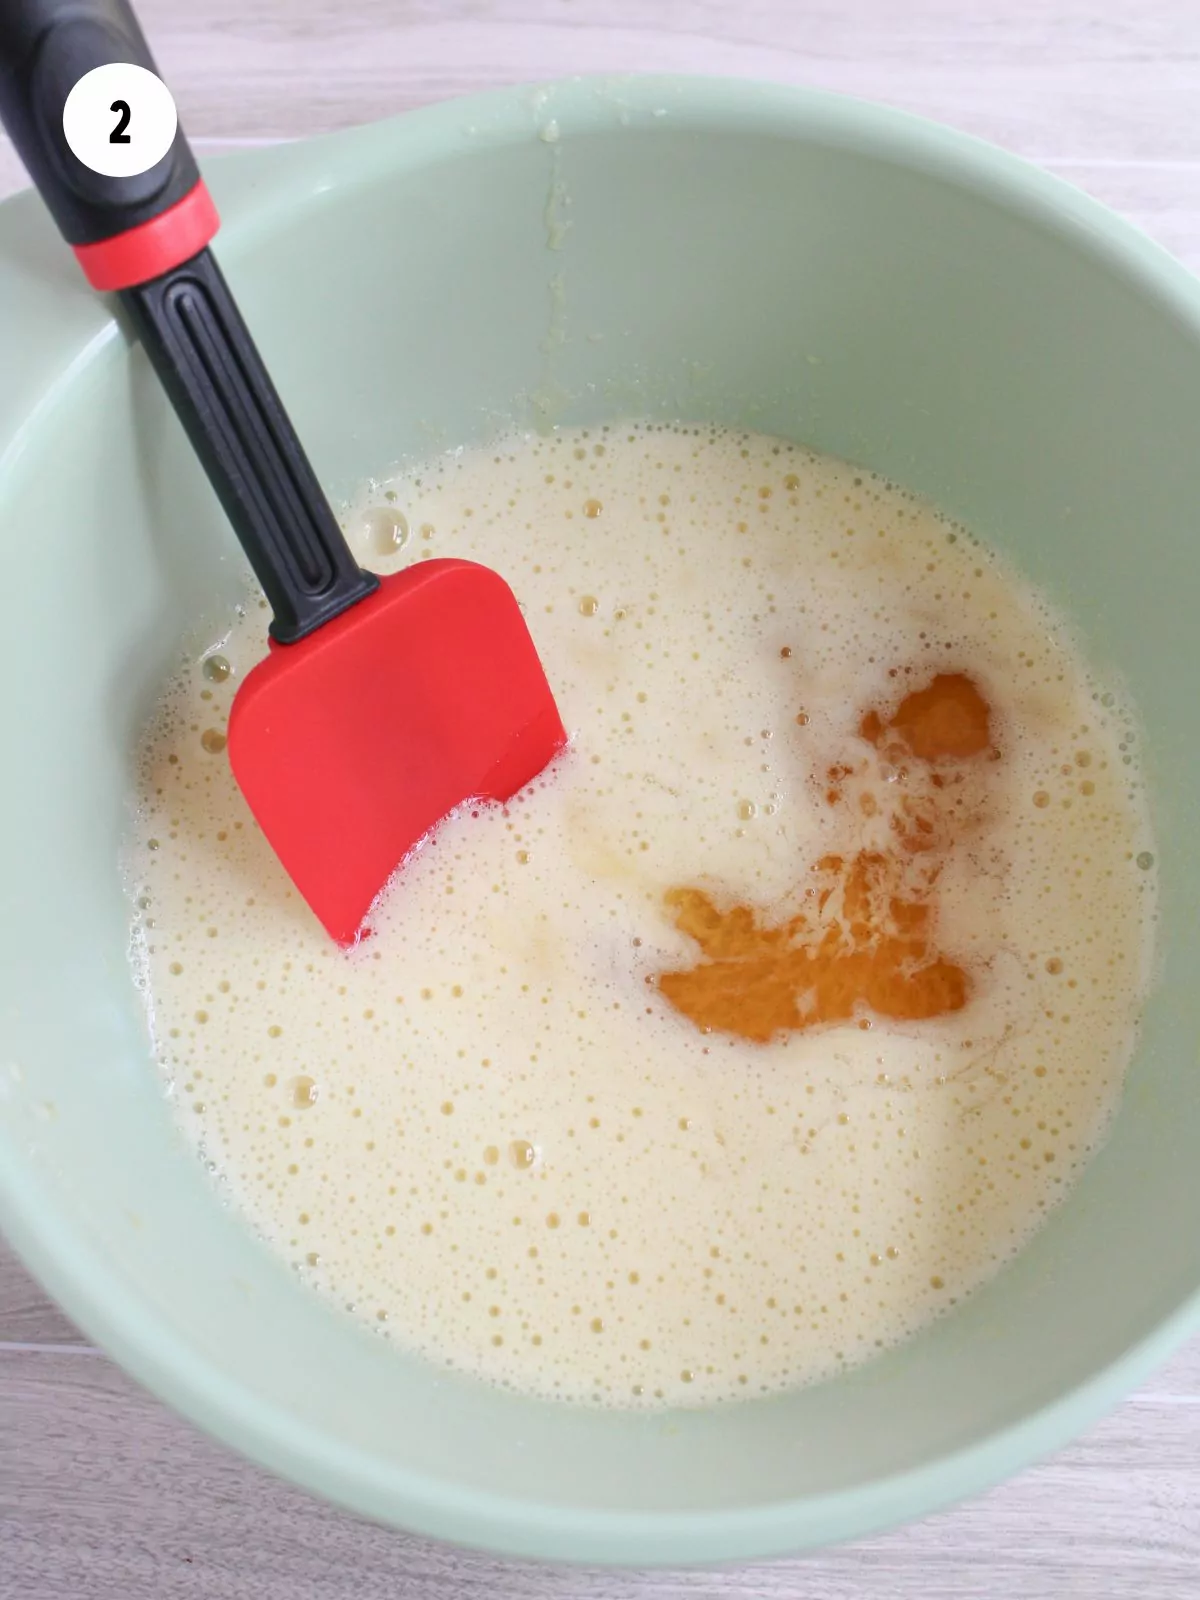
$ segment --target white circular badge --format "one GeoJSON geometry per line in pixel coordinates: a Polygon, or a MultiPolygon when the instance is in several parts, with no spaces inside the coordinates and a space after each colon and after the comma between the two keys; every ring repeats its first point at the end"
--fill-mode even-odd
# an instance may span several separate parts
{"type": "Polygon", "coordinates": [[[112,63],[95,68],[80,78],[69,93],[63,109],[63,129],[67,144],[76,157],[91,170],[109,177],[132,177],[147,171],[166,155],[175,138],[178,120],[174,99],[164,83],[151,71],[130,63],[112,63]]]}

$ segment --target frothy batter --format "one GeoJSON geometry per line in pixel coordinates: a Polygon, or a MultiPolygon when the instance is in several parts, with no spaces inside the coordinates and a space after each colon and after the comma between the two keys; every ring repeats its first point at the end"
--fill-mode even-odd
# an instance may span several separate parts
{"type": "Polygon", "coordinates": [[[255,600],[171,685],[144,748],[129,855],[138,963],[157,1049],[186,1127],[238,1208],[314,1285],[428,1359],[538,1394],[619,1406],[710,1403],[816,1380],[906,1337],[987,1279],[1030,1237],[1102,1140],[1118,1097],[1150,968],[1154,868],[1129,715],[1093,681],[1048,609],[954,522],[870,473],[768,438],[700,428],[629,425],[526,439],[441,458],[365,493],[345,522],[364,562],[384,571],[435,555],[467,556],[499,568],[520,598],[573,742],[563,757],[511,805],[453,816],[400,874],[373,913],[373,935],[349,954],[330,943],[263,842],[230,776],[223,737],[234,689],[265,648],[266,615],[255,600]]]}

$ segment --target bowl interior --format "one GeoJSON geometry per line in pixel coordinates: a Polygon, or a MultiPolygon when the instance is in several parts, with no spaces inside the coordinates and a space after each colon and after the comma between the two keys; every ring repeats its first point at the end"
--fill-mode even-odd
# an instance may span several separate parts
{"type": "Polygon", "coordinates": [[[1200,1231],[1185,1225],[1200,1196],[1195,904],[1200,900],[1198,729],[1200,546],[1200,299],[1179,268],[1082,198],[977,145],[869,107],[753,86],[638,80],[499,94],[321,142],[214,163],[213,186],[227,222],[216,248],[323,480],[335,497],[397,462],[502,429],[644,415],[743,423],[858,460],[932,496],[1009,554],[1076,622],[1094,662],[1127,682],[1144,717],[1164,874],[1162,976],[1112,1140],[1034,1244],[993,1284],[913,1343],[836,1382],[769,1402],[651,1418],[576,1411],[495,1392],[404,1358],[316,1299],[225,1210],[171,1125],[127,966],[127,912],[117,866],[137,730],[185,639],[226,612],[239,590],[241,558],[139,353],[94,300],[31,198],[0,211],[0,326],[14,358],[0,377],[0,520],[11,595],[3,638],[6,720],[0,1070],[0,1223],[69,1310],[147,1383],[235,1445],[364,1512],[458,1539],[549,1556],[634,1562],[744,1556],[818,1543],[929,1508],[1054,1446],[1134,1377],[1191,1318],[1200,1275],[1200,1231]]]}

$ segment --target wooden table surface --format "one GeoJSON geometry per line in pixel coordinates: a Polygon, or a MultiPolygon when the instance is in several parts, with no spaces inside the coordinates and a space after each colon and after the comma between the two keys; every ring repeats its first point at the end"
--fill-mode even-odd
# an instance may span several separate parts
{"type": "MultiPolygon", "coordinates": [[[[499,1562],[377,1529],[279,1483],[200,1436],[139,1390],[78,1333],[0,1245],[0,1600],[467,1600],[471,1596],[564,1600],[739,1596],[794,1600],[1176,1600],[1200,1597],[1200,1342],[1088,1436],[1050,1462],[963,1508],[901,1531],[805,1560],[715,1573],[604,1574],[499,1562]]],[[[666,70],[746,75],[854,92],[923,113],[1000,143],[1071,180],[1133,219],[1194,269],[1200,269],[1200,0],[698,0],[141,0],[142,20],[198,153],[287,138],[386,116],[440,98],[506,83],[584,71],[666,70]]],[[[10,148],[0,139],[0,195],[25,181],[10,148]]]]}

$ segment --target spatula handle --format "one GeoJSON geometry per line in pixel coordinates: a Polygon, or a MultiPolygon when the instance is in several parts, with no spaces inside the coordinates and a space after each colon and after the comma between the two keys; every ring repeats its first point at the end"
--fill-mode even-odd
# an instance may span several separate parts
{"type": "MultiPolygon", "coordinates": [[[[80,79],[97,68],[125,62],[157,75],[155,64],[134,14],[124,0],[4,0],[0,7],[0,119],[67,242],[73,246],[94,286],[105,290],[124,286],[113,278],[148,276],[182,260],[180,240],[190,256],[216,232],[217,219],[181,127],[158,159],[141,171],[114,177],[82,161],[67,141],[62,115],[69,95],[80,79]],[[175,260],[164,258],[163,247],[171,242],[175,260]]],[[[95,139],[116,161],[142,127],[118,126],[120,111],[111,116],[101,107],[106,123],[94,129],[95,139]]]]}
{"type": "Polygon", "coordinates": [[[212,254],[206,249],[178,268],[120,292],[121,299],[264,590],[274,615],[270,633],[283,644],[296,641],[378,588],[378,578],[360,568],[349,549],[212,254]]]}
{"type": "MultiPolygon", "coordinates": [[[[80,158],[64,132],[64,106],[81,79],[98,68],[125,63],[158,75],[141,31],[126,0],[0,0],[0,116],[39,191],[94,287],[118,292],[274,610],[271,634],[282,643],[294,642],[378,588],[378,579],[357,566],[219,269],[206,247],[218,228],[217,214],[179,126],[166,152],[143,171],[115,176],[80,158]]],[[[144,107],[120,98],[102,106],[98,167],[115,165],[107,142],[121,139],[133,116],[142,127],[144,107]]]]}

